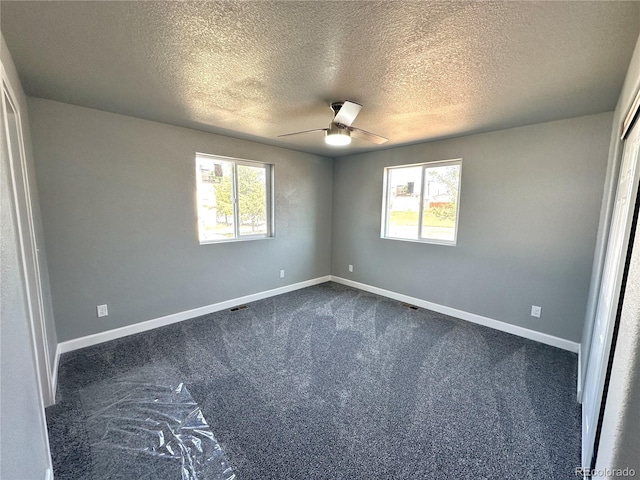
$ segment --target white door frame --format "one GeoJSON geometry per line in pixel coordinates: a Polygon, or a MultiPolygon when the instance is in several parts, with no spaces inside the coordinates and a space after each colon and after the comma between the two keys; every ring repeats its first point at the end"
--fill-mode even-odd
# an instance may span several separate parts
{"type": "Polygon", "coordinates": [[[595,317],[589,350],[582,395],[582,467],[591,468],[597,452],[595,443],[599,427],[601,408],[606,394],[605,385],[613,337],[628,249],[640,177],[640,122],[635,121],[640,105],[640,92],[639,92],[624,122],[621,139],[624,143],[622,160],[616,186],[615,201],[610,225],[600,286],[597,293],[597,301],[595,317]]]}
{"type": "Polygon", "coordinates": [[[30,325],[40,400],[43,405],[53,405],[55,398],[52,381],[52,372],[47,337],[39,258],[34,226],[31,193],[25,153],[21,113],[13,90],[3,64],[0,62],[1,75],[2,117],[6,137],[15,213],[16,213],[18,237],[30,325]],[[10,104],[15,116],[16,139],[11,135],[7,102],[10,104]],[[17,145],[12,145],[13,140],[17,140],[17,145]],[[17,152],[20,158],[14,158],[17,152]],[[23,204],[25,211],[20,211],[23,204]]]}

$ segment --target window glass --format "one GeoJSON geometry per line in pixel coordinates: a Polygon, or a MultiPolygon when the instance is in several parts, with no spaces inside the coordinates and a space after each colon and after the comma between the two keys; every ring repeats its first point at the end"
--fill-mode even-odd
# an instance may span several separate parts
{"type": "Polygon", "coordinates": [[[426,167],[424,171],[425,176],[424,181],[425,187],[423,203],[423,216],[421,237],[427,239],[443,240],[453,242],[455,238],[460,165],[447,165],[434,167],[426,167]]]}
{"type": "Polygon", "coordinates": [[[238,191],[239,203],[240,235],[247,235],[266,234],[268,230],[267,227],[267,215],[266,172],[265,167],[257,166],[238,165],[238,191]]]}
{"type": "Polygon", "coordinates": [[[389,171],[388,220],[387,235],[391,237],[402,238],[418,239],[419,218],[420,206],[420,195],[423,171],[421,167],[406,167],[404,168],[394,168],[389,171]]]}

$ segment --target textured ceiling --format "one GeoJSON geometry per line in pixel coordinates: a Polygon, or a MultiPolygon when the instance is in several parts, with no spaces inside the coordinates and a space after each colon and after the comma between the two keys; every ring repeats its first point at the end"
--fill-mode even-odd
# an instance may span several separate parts
{"type": "Polygon", "coordinates": [[[613,110],[640,28],[640,4],[631,2],[350,2],[0,2],[0,24],[27,94],[335,157],[341,155],[416,142],[613,110]],[[328,126],[332,118],[329,102],[347,99],[365,105],[353,125],[389,138],[389,143],[379,146],[355,139],[349,147],[327,147],[320,133],[277,139],[279,134],[328,126]]]}

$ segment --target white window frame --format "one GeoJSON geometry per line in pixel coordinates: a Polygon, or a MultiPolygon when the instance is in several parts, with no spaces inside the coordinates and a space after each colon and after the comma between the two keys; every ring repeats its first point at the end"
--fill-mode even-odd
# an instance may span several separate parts
{"type": "Polygon", "coordinates": [[[256,161],[196,152],[195,157],[196,181],[196,229],[199,242],[200,245],[223,243],[246,241],[265,239],[271,239],[275,237],[274,196],[275,167],[273,163],[268,163],[256,161]],[[234,237],[230,238],[206,240],[201,239],[199,228],[199,203],[198,190],[201,180],[198,162],[198,158],[205,158],[220,162],[230,163],[232,167],[232,195],[234,226],[234,237]],[[253,167],[261,167],[266,169],[266,210],[267,232],[263,234],[247,235],[240,235],[240,226],[239,199],[237,191],[238,185],[237,165],[243,165],[253,167]]]}
{"type": "Polygon", "coordinates": [[[381,238],[383,239],[422,243],[426,243],[453,246],[457,245],[461,190],[462,168],[462,158],[455,159],[389,166],[384,168],[383,181],[382,216],[381,217],[381,238]],[[440,167],[450,165],[459,165],[458,190],[456,206],[456,217],[454,231],[454,239],[451,241],[421,237],[423,222],[424,204],[425,176],[427,168],[440,167]],[[418,238],[414,239],[399,237],[393,237],[388,234],[388,222],[390,205],[388,199],[390,192],[389,182],[390,178],[389,172],[395,169],[408,168],[412,167],[422,167],[422,175],[420,195],[419,199],[418,226],[418,238]]]}

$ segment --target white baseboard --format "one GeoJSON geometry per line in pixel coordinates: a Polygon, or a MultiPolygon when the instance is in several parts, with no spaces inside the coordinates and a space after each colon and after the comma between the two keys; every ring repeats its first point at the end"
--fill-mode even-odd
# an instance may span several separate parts
{"type": "Polygon", "coordinates": [[[57,371],[60,355],[75,350],[154,329],[211,313],[223,310],[247,303],[293,291],[326,282],[331,280],[331,275],[313,279],[229,300],[161,317],[79,338],[59,343],[56,353],[55,369],[57,378],[57,371]]]}
{"type": "Polygon", "coordinates": [[[331,281],[372,293],[415,305],[424,308],[495,329],[576,353],[579,349],[578,343],[504,322],[464,311],[441,305],[406,295],[402,294],[335,276],[331,276],[331,281]]]}
{"type": "Polygon", "coordinates": [[[53,395],[52,402],[55,403],[55,401],[57,390],[57,386],[58,372],[59,362],[61,354],[61,348],[59,343],[56,348],[54,363],[52,372],[51,373],[50,383],[52,390],[53,395]]]}
{"type": "Polygon", "coordinates": [[[578,349],[578,357],[577,380],[577,399],[578,403],[582,404],[582,393],[583,389],[582,378],[582,371],[581,348],[581,344],[579,344],[578,349]]]}

